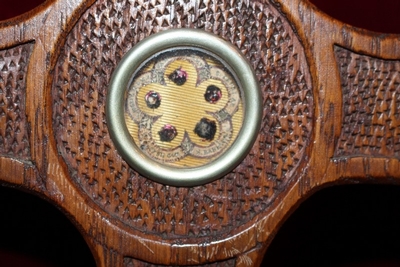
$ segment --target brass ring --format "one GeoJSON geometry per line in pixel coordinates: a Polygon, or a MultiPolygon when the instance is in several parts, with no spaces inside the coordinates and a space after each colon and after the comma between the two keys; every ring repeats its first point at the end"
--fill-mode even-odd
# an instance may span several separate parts
{"type": "Polygon", "coordinates": [[[225,175],[234,169],[244,158],[252,147],[258,135],[262,116],[262,97],[256,77],[248,61],[237,48],[215,35],[197,29],[171,29],[153,35],[138,43],[126,54],[118,65],[112,76],[107,97],[106,116],[108,126],[111,137],[117,149],[125,161],[134,169],[144,176],[155,181],[165,184],[176,186],[194,186],[208,183],[225,175]],[[213,161],[202,166],[189,168],[178,168],[156,161],[144,153],[140,147],[135,143],[127,127],[125,116],[125,107],[126,95],[131,85],[133,77],[139,68],[150,58],[163,51],[183,48],[188,49],[192,48],[209,53],[219,58],[228,65],[241,89],[243,106],[243,124],[236,138],[229,147],[213,161]]]}

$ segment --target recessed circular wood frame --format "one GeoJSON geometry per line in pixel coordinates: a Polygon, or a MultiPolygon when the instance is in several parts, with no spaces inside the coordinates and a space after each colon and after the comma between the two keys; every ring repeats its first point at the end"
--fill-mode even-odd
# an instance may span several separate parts
{"type": "Polygon", "coordinates": [[[133,47],[123,58],[113,73],[110,83],[106,107],[106,117],[111,137],[118,151],[130,166],[144,176],[155,181],[165,184],[176,186],[194,186],[204,184],[217,179],[231,171],[244,159],[256,140],[260,127],[262,115],[262,98],[259,86],[254,73],[247,60],[237,48],[217,36],[201,30],[191,29],[172,29],[155,34],[145,39],[133,47]],[[202,166],[193,168],[179,168],[167,166],[152,159],[145,154],[141,150],[135,143],[126,126],[124,111],[126,93],[129,88],[135,73],[141,65],[156,54],[166,50],[180,47],[201,49],[218,57],[225,62],[232,71],[243,94],[242,99],[244,114],[242,127],[236,139],[228,149],[212,162],[202,166]]]}

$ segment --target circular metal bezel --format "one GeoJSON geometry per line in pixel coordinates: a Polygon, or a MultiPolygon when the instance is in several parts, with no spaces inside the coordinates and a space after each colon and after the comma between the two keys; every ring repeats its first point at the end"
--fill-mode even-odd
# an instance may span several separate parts
{"type": "Polygon", "coordinates": [[[171,29],[153,35],[138,43],[126,54],[118,65],[113,74],[110,82],[106,106],[106,118],[111,137],[118,151],[130,166],[144,176],[155,181],[165,184],[176,186],[194,186],[204,184],[217,179],[228,173],[242,161],[253,145],[258,135],[262,116],[262,97],[256,77],[249,63],[237,48],[217,36],[201,30],[191,29],[171,29]],[[242,128],[233,144],[221,155],[211,162],[200,167],[190,168],[178,168],[164,165],[152,159],[145,154],[141,150],[134,142],[127,128],[124,115],[125,99],[125,93],[129,88],[133,75],[140,66],[153,55],[165,50],[178,47],[190,47],[202,49],[216,55],[226,62],[237,77],[239,85],[243,91],[244,116],[242,128]]]}

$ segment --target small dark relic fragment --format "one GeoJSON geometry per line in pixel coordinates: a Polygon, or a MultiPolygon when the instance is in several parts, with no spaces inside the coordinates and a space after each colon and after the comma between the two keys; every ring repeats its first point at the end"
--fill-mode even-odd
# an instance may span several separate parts
{"type": "Polygon", "coordinates": [[[202,118],[196,125],[194,132],[200,137],[206,140],[210,141],[214,139],[214,136],[216,132],[216,122],[208,119],[206,118],[202,118]]]}
{"type": "Polygon", "coordinates": [[[160,94],[154,91],[150,91],[146,94],[145,99],[146,103],[149,108],[155,109],[159,107],[161,103],[161,98],[160,94]]]}
{"type": "Polygon", "coordinates": [[[158,133],[160,137],[160,141],[167,142],[171,142],[177,135],[177,131],[175,127],[169,124],[166,124],[158,133]]]}
{"type": "Polygon", "coordinates": [[[180,86],[184,84],[186,82],[188,74],[187,73],[187,72],[180,67],[170,74],[169,74],[168,78],[176,84],[180,86]]]}
{"type": "Polygon", "coordinates": [[[206,101],[213,104],[220,100],[222,96],[222,92],[221,91],[217,86],[213,85],[209,85],[206,90],[205,94],[204,95],[206,101]]]}

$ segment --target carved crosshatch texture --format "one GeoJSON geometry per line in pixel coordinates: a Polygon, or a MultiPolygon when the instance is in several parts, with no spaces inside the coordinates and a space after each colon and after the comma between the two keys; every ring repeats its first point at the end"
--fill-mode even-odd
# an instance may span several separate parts
{"type": "Polygon", "coordinates": [[[0,156],[13,157],[25,160],[30,158],[30,151],[28,131],[28,125],[26,119],[25,107],[26,95],[26,76],[28,63],[34,44],[28,43],[11,48],[0,50],[0,138],[0,156]]]}
{"type": "Polygon", "coordinates": [[[159,0],[141,1],[108,0],[95,3],[79,20],[69,34],[56,64],[52,91],[54,130],[59,152],[67,164],[72,180],[96,203],[112,216],[134,229],[166,239],[201,237],[222,238],[253,219],[258,214],[265,212],[287,183],[291,180],[310,142],[313,120],[313,101],[311,79],[303,48],[285,16],[270,2],[224,0],[194,1],[163,1],[159,0]],[[264,108],[262,127],[255,145],[244,161],[233,171],[221,179],[205,185],[191,188],[180,188],[159,184],[141,176],[127,165],[118,154],[110,138],[105,119],[105,102],[111,74],[125,53],[142,39],[162,30],[181,27],[200,28],[216,34],[237,46],[248,59],[255,71],[262,89],[264,108]]]}
{"type": "Polygon", "coordinates": [[[336,56],[339,66],[342,89],[344,113],[341,134],[337,144],[335,156],[379,156],[400,158],[400,115],[397,111],[400,109],[400,61],[385,60],[358,54],[340,47],[335,47],[336,56]]]}
{"type": "MultiPolygon", "coordinates": [[[[157,265],[145,262],[130,258],[126,257],[124,259],[124,267],[161,267],[166,265],[157,265]]],[[[230,267],[235,266],[236,262],[235,264],[236,260],[234,259],[229,259],[229,260],[218,262],[208,264],[200,265],[189,265],[192,267],[230,267]]]]}

